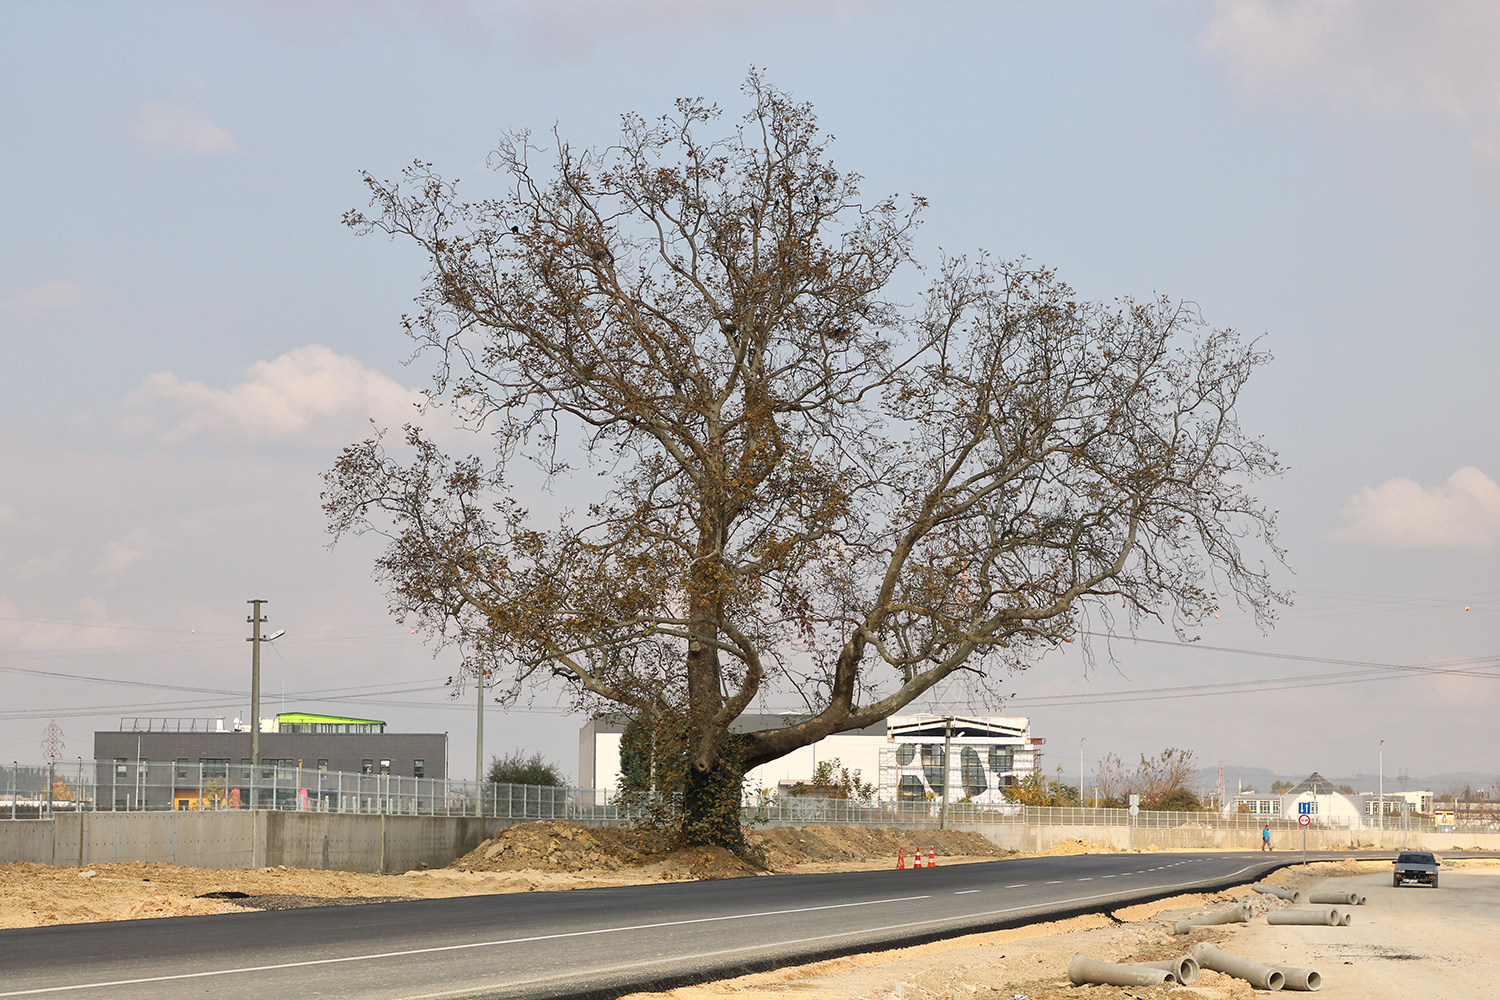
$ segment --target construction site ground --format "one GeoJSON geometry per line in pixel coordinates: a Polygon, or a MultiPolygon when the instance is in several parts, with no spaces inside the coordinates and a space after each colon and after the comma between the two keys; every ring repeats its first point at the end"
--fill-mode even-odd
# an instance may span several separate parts
{"type": "MultiPolygon", "coordinates": [[[[1203,929],[1186,938],[1170,935],[1170,921],[1243,898],[1261,912],[1289,904],[1244,888],[1210,896],[1183,896],[1117,912],[966,937],[909,949],[851,957],[651,995],[679,1000],[768,1000],[775,997],[943,1000],[983,995],[1034,1000],[1183,997],[1244,998],[1254,995],[1247,983],[1208,971],[1194,987],[1074,986],[1067,981],[1066,964],[1076,952],[1111,961],[1152,960],[1182,954],[1200,939],[1257,960],[1321,968],[1327,997],[1492,998],[1500,961],[1484,943],[1500,931],[1500,903],[1466,914],[1464,920],[1434,920],[1430,913],[1406,913],[1424,888],[1391,889],[1389,862],[1348,861],[1287,868],[1273,880],[1289,887],[1345,881],[1373,898],[1369,906],[1356,908],[1350,928],[1269,927],[1263,921],[1203,929]]],[[[176,865],[131,863],[65,867],[25,864],[0,865],[0,928],[234,912],[246,907],[266,909],[370,903],[391,900],[638,884],[668,880],[885,869],[919,848],[946,865],[1018,857],[976,834],[826,826],[770,829],[749,834],[757,866],[719,849],[666,850],[660,840],[642,831],[543,821],[512,827],[445,868],[384,875],[292,869],[202,869],[176,865]]],[[[1450,861],[1443,868],[1444,889],[1476,883],[1500,901],[1499,859],[1450,861]]],[[[1112,848],[1071,840],[1046,854],[1113,853],[1112,848]]]]}

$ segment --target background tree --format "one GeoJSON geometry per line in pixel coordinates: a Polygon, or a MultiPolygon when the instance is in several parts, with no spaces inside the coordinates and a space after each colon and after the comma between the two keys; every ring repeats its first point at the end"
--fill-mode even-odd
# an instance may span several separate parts
{"type": "Polygon", "coordinates": [[[440,362],[432,395],[489,435],[490,457],[450,458],[415,428],[396,449],[377,437],[346,449],[328,475],[324,502],[334,534],[379,530],[390,542],[377,567],[396,613],[479,662],[511,664],[500,694],[511,699],[553,676],[569,686],[582,710],[620,706],[681,746],[681,831],[687,842],[741,847],[738,800],[743,772],[838,731],[876,724],[961,670],[978,685],[1076,637],[1086,605],[1105,623],[1159,616],[1182,631],[1219,606],[1207,574],[1267,623],[1276,598],[1263,567],[1241,552],[1247,536],[1274,547],[1271,516],[1247,493],[1248,483],[1278,470],[1274,455],[1237,426],[1235,400],[1263,355],[1169,300],[1089,304],[1044,268],[945,258],[915,308],[893,304],[885,289],[910,252],[917,204],[863,197],[857,176],[834,169],[812,112],[752,75],[744,88],[753,106],[737,130],[706,140],[719,111],[694,99],[654,123],[627,115],[615,146],[581,151],[559,139],[545,169],[528,134],[508,136],[491,161],[511,183],[507,196],[471,204],[422,163],[397,184],[367,177],[373,209],[346,216],[352,228],[414,240],[431,265],[407,333],[440,362]],[[536,462],[555,485],[603,483],[602,495],[533,516],[506,491],[515,460],[536,462]],[[787,726],[731,735],[730,725],[766,690],[801,698],[807,715],[787,726]]]}
{"type": "Polygon", "coordinates": [[[1271,794],[1285,794],[1295,787],[1295,783],[1289,780],[1279,779],[1273,781],[1271,785],[1271,794]]]}
{"type": "Polygon", "coordinates": [[[790,790],[791,795],[822,798],[854,800],[867,802],[873,798],[875,791],[873,784],[861,780],[861,772],[857,769],[850,771],[838,757],[818,763],[809,782],[797,782],[790,790]]]}
{"type": "Polygon", "coordinates": [[[557,765],[547,761],[539,751],[528,756],[520,749],[508,755],[493,757],[486,775],[486,782],[494,784],[513,784],[554,787],[562,787],[565,783],[563,774],[557,765]]]}
{"type": "Polygon", "coordinates": [[[1079,804],[1079,793],[1076,787],[1065,784],[1060,778],[1050,779],[1039,770],[1017,780],[1014,784],[1002,787],[1001,791],[1007,801],[1032,806],[1075,806],[1079,804]]]}
{"type": "Polygon", "coordinates": [[[1128,783],[1130,792],[1140,794],[1143,808],[1158,810],[1169,808],[1162,804],[1167,801],[1182,803],[1191,798],[1195,808],[1199,805],[1196,795],[1186,788],[1196,768],[1194,751],[1169,748],[1154,757],[1141,756],[1139,768],[1130,776],[1128,783]],[[1187,799],[1180,793],[1187,792],[1187,799]]]}
{"type": "Polygon", "coordinates": [[[1120,757],[1113,753],[1108,753],[1098,763],[1093,774],[1099,805],[1109,807],[1123,805],[1122,796],[1125,792],[1129,776],[1120,757]]]}

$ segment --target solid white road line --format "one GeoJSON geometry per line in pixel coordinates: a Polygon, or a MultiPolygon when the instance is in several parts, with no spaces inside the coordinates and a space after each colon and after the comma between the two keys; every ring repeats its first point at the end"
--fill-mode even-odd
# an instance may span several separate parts
{"type": "Polygon", "coordinates": [[[320,959],[123,980],[49,987],[0,993],[0,997],[24,996],[83,989],[172,981],[372,960],[466,950],[477,948],[554,940],[736,920],[749,919],[914,901],[932,898],[929,894],[849,903],[756,912],[594,929],[590,930],[473,942],[462,944],[320,959]]]}

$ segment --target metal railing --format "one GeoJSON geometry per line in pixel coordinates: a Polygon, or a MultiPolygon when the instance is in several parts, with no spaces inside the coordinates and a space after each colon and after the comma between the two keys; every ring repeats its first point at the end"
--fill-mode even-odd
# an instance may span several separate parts
{"type": "Polygon", "coordinates": [[[45,765],[0,767],[0,819],[32,819],[82,811],[97,812],[204,811],[244,809],[398,815],[477,816],[524,819],[566,819],[589,824],[627,823],[628,819],[604,792],[591,789],[500,784],[371,773],[339,772],[264,764],[260,766],[198,763],[73,760],[57,760],[45,765]]]}
{"type": "MultiPolygon", "coordinates": [[[[638,811],[619,802],[613,790],[503,784],[479,784],[473,781],[328,771],[290,766],[74,759],[37,766],[0,766],[0,819],[33,819],[83,811],[135,812],[243,809],[396,815],[478,816],[511,819],[564,819],[591,825],[629,825],[638,811]]],[[[750,793],[743,804],[743,820],[749,827],[822,824],[924,828],[939,826],[1006,825],[1176,829],[1297,831],[1296,820],[1237,812],[1141,812],[1132,819],[1127,809],[948,803],[945,813],[940,801],[853,800],[750,793]]],[[[1386,816],[1386,831],[1500,833],[1500,815],[1465,815],[1453,824],[1436,825],[1430,815],[1386,816]]],[[[1375,823],[1350,816],[1313,818],[1312,829],[1372,831],[1375,823]]]]}

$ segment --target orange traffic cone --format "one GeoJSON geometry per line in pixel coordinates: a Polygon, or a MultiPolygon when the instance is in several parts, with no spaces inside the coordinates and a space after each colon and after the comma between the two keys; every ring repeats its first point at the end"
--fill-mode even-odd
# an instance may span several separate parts
{"type": "Polygon", "coordinates": [[[928,867],[936,867],[935,855],[933,849],[929,847],[928,863],[928,867]]]}
{"type": "Polygon", "coordinates": [[[904,846],[898,850],[898,860],[897,869],[904,869],[906,866],[904,856],[904,846]]]}
{"type": "Polygon", "coordinates": [[[919,869],[923,867],[920,848],[918,848],[914,851],[913,869],[919,869]]]}

